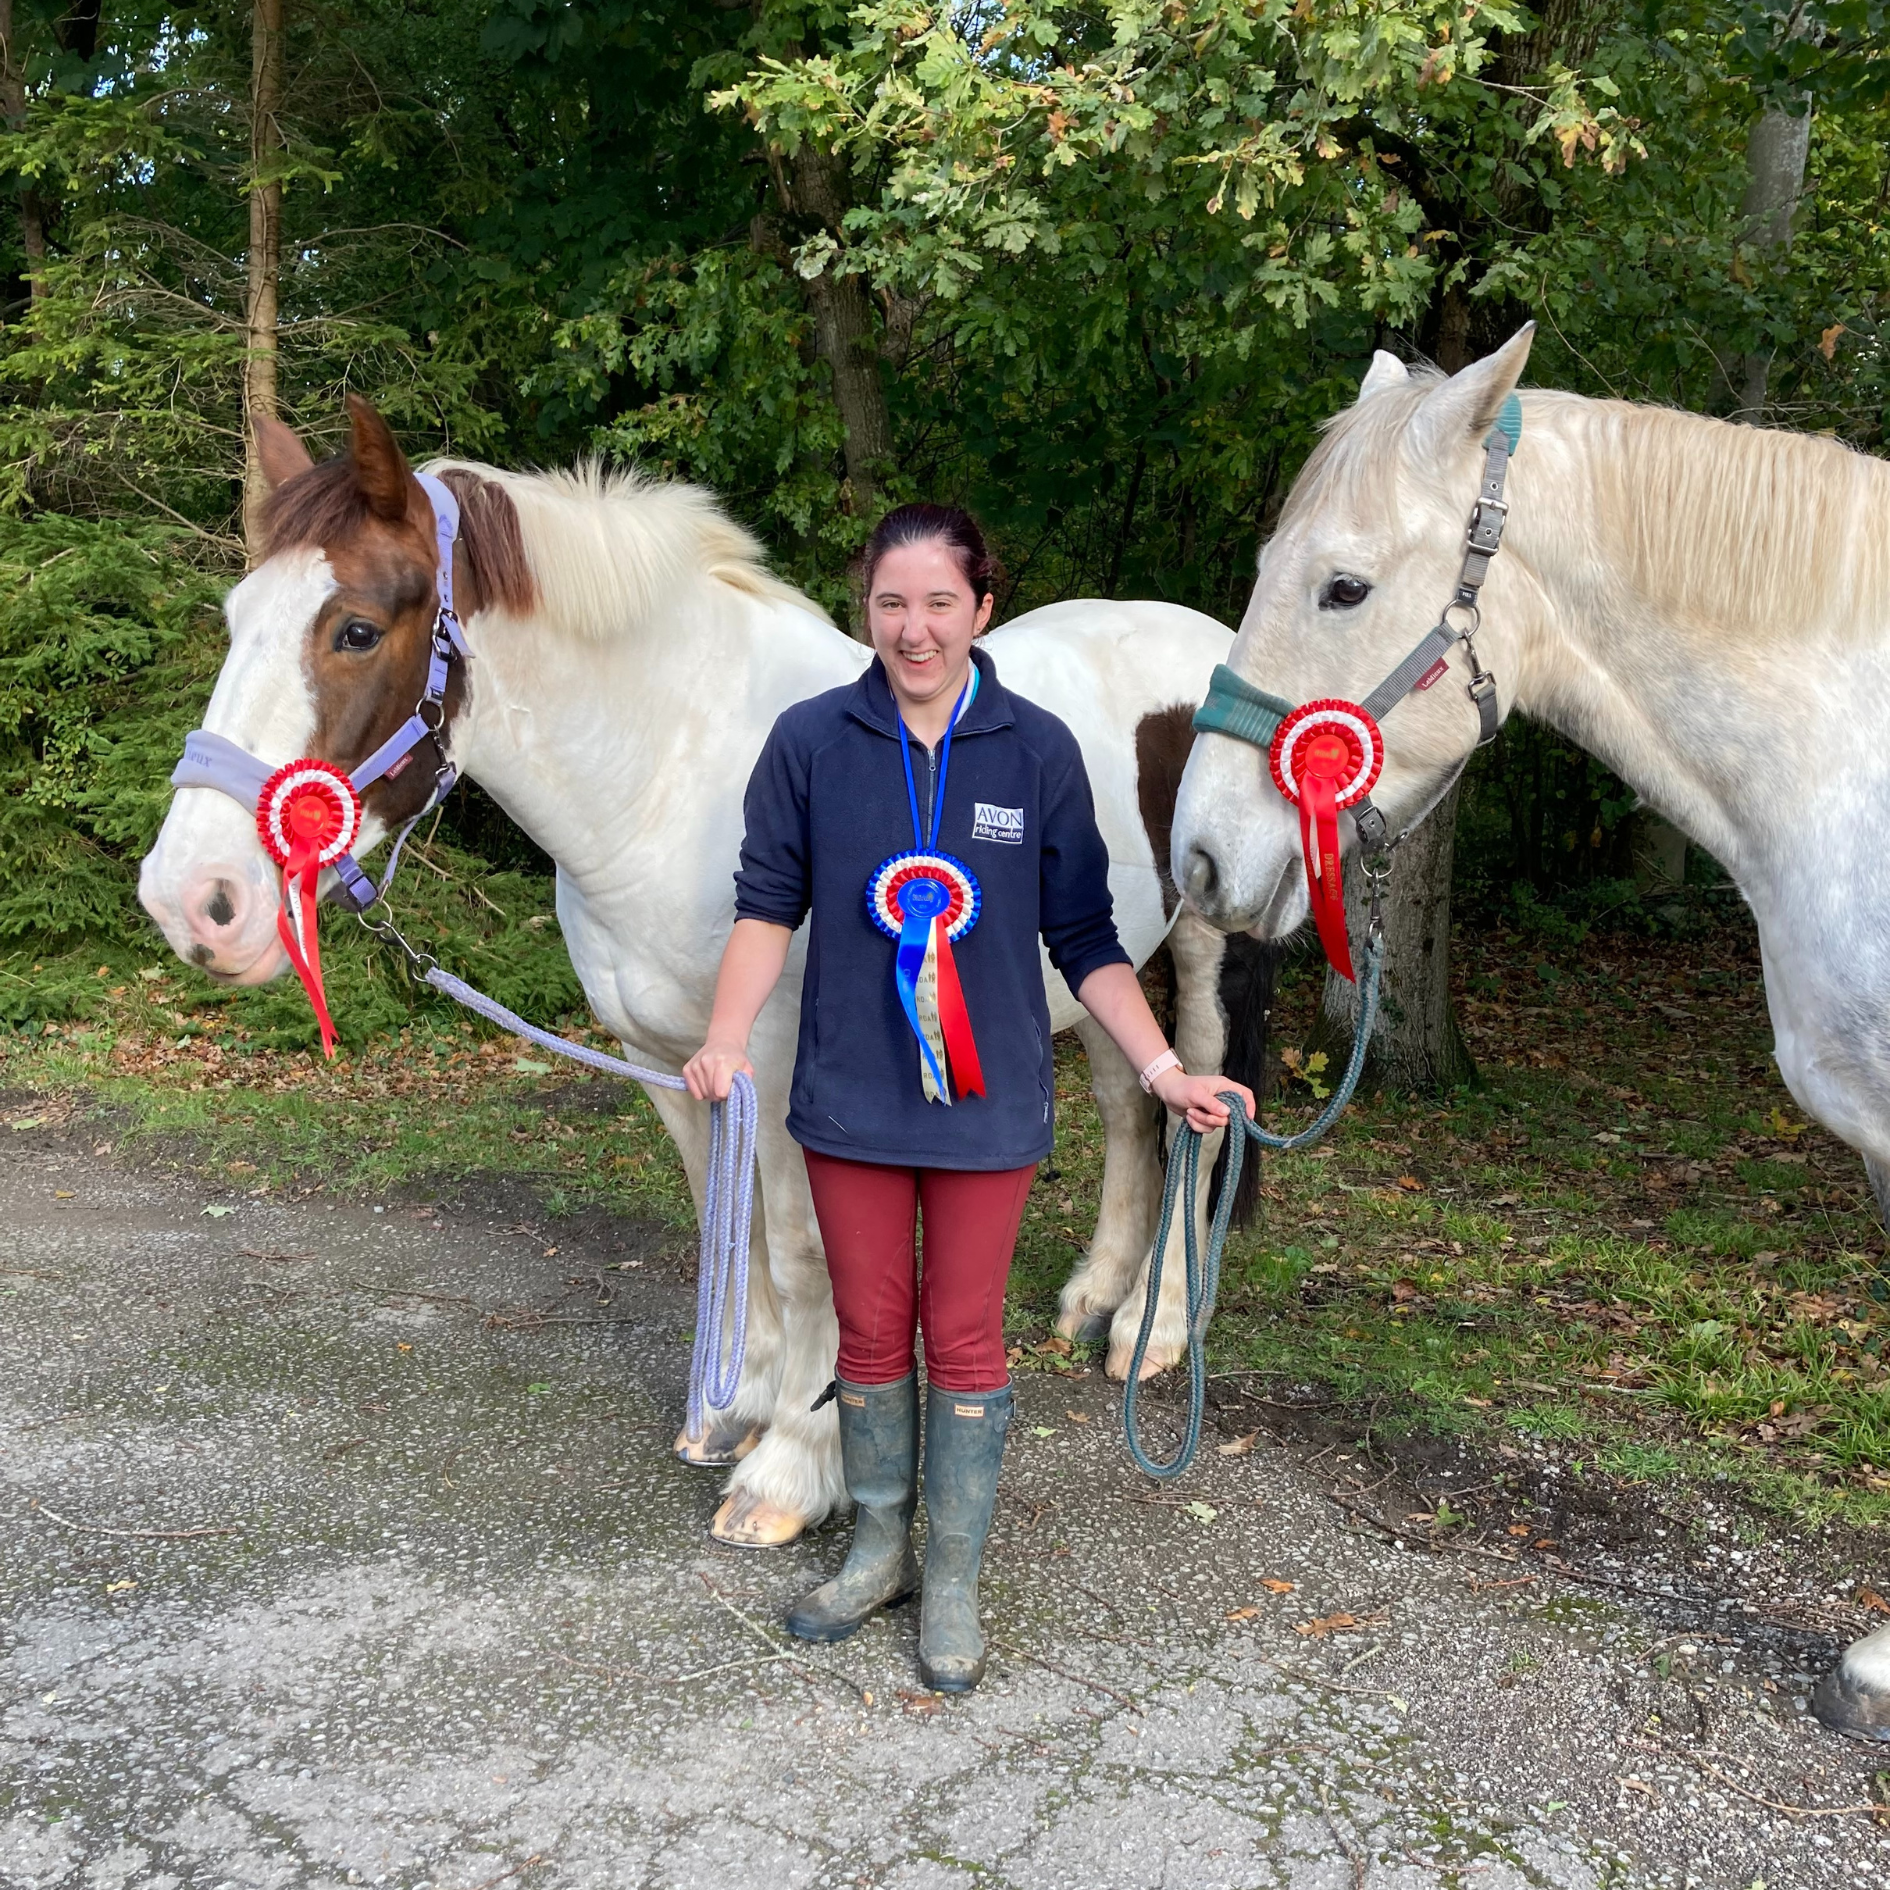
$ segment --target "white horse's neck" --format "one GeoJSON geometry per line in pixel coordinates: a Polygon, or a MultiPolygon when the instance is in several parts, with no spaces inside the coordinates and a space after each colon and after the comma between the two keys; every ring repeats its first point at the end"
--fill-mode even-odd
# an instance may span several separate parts
{"type": "Polygon", "coordinates": [[[528,617],[482,612],[465,625],[471,656],[468,697],[453,725],[452,756],[560,866],[560,908],[573,895],[608,924],[626,920],[631,904],[703,880],[701,846],[725,852],[728,836],[703,830],[708,810],[735,803],[780,704],[846,681],[862,669],[866,653],[827,623],[809,602],[765,573],[756,543],[696,487],[609,478],[589,468],[573,474],[517,475],[471,465],[465,469],[501,487],[511,502],[538,599],[528,617]]]}
{"type": "Polygon", "coordinates": [[[1513,665],[1515,702],[1601,758],[1728,868],[1756,916],[1779,1066],[1798,1103],[1881,1165],[1890,1164],[1890,867],[1876,829],[1890,781],[1883,731],[1890,713],[1890,469],[1823,441],[1563,395],[1525,396],[1523,444],[1513,464],[1509,531],[1487,591],[1490,653],[1513,665]]]}
{"type": "Polygon", "coordinates": [[[466,625],[471,657],[469,701],[454,726],[454,758],[553,859],[567,880],[593,900],[647,878],[641,856],[685,851],[690,805],[705,802],[704,778],[737,771],[744,782],[779,703],[846,681],[861,668],[864,652],[808,610],[701,575],[676,584],[648,619],[591,639],[536,621],[484,614],[466,625]]]}
{"type": "Polygon", "coordinates": [[[1491,578],[1487,615],[1515,667],[1516,703],[1600,757],[1725,864],[1757,905],[1804,851],[1807,820],[1853,827],[1884,781],[1881,732],[1890,703],[1890,586],[1883,568],[1890,539],[1890,468],[1822,441],[1704,421],[1693,416],[1551,394],[1526,395],[1523,445],[1512,465],[1508,536],[1491,578]]]}

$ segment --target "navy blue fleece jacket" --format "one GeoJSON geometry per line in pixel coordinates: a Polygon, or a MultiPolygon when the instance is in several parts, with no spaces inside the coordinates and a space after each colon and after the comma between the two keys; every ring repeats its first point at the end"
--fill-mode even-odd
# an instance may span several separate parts
{"type": "MultiPolygon", "coordinates": [[[[946,1105],[923,1098],[919,1047],[901,1007],[894,979],[894,944],[868,916],[867,881],[888,856],[914,845],[894,700],[878,658],[858,681],[793,705],[778,718],[748,785],[736,915],[811,931],[787,1128],[802,1146],[840,1158],[967,1170],[1000,1170],[1042,1160],[1052,1148],[1054,1083],[1050,1027],[1037,941],[1073,990],[1100,966],[1129,962],[1114,927],[1106,856],[1078,743],[1060,719],[1002,688],[988,653],[974,649],[980,687],[953,731],[938,848],[970,866],[984,895],[977,924],[953,947],[987,1090],[946,1105]]],[[[922,817],[930,824],[928,755],[915,740],[913,759],[922,817]]]]}

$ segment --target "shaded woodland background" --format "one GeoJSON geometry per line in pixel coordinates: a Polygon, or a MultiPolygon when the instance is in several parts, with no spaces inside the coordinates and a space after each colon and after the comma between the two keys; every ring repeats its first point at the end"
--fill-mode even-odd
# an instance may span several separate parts
{"type": "MultiPolygon", "coordinates": [[[[371,395],[413,451],[552,465],[586,453],[709,485],[844,622],[848,561],[885,504],[922,493],[971,505],[1004,556],[1003,614],[1075,594],[1167,597],[1237,621],[1270,523],[1323,418],[1348,400],[1375,345],[1454,368],[1538,319],[1531,381],[1829,433],[1880,453],[1885,429],[1886,6],[1493,0],[1015,0],[948,6],[682,0],[265,0],[255,7],[0,0],[0,1018],[20,1028],[84,1010],[94,977],[158,955],[134,900],[135,862],[163,814],[169,768],[222,656],[215,603],[246,558],[246,412],[276,412],[333,449],[346,389],[371,395]]],[[[1591,927],[1680,932],[1718,922],[1717,869],[1682,857],[1606,771],[1517,719],[1465,783],[1453,867],[1458,916],[1569,941],[1591,927]]],[[[547,863],[475,792],[449,808],[414,896],[444,945],[515,1004],[577,1005],[548,912],[547,863]]],[[[338,973],[354,1031],[398,1023],[408,1001],[363,961],[338,973]]],[[[298,1000],[264,992],[229,1000],[266,1037],[309,1034],[298,1000]]]]}

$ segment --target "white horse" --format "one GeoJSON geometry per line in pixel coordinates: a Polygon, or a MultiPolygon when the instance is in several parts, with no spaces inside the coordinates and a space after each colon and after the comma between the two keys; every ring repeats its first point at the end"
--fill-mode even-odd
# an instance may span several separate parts
{"type": "MultiPolygon", "coordinates": [[[[701,1044],[728,929],[747,777],[776,715],[792,702],[857,677],[871,654],[763,568],[757,547],[700,489],[595,475],[521,475],[464,465],[436,467],[462,505],[454,580],[471,655],[450,689],[446,747],[557,863],[557,915],[588,1000],[598,1020],[644,1062],[676,1068],[701,1044]]],[[[274,494],[271,554],[228,597],[231,646],[203,725],[273,765],[312,755],[352,768],[407,717],[420,690],[435,596],[432,510],[379,415],[357,401],[351,457],[315,467],[287,428],[265,429],[274,494]]],[[[1177,968],[1178,1048],[1191,1069],[1220,1069],[1228,1025],[1217,995],[1224,938],[1182,910],[1165,874],[1167,827],[1193,712],[1230,634],[1204,615],[1164,604],[1070,603],[1035,612],[990,637],[1005,684],[1061,715],[1081,740],[1109,853],[1117,926],[1138,966],[1166,941],[1177,968]]],[[[833,1371],[838,1332],[804,1166],[784,1127],[803,963],[798,949],[752,1040],[761,1107],[747,1367],[736,1401],[704,1435],[677,1440],[689,1461],[737,1465],[713,1532],[752,1547],[785,1542],[844,1498],[832,1410],[811,1409],[833,1371]]],[[[141,875],[140,896],[177,953],[226,984],[257,984],[282,973],[277,877],[245,809],[216,790],[180,789],[141,875]]],[[[1112,1369],[1127,1367],[1160,1193],[1156,1117],[1128,1065],[1045,963],[1054,1026],[1081,1029],[1108,1138],[1101,1215],[1093,1244],[1062,1293],[1065,1331],[1110,1332],[1112,1369]]],[[[658,1088],[648,1093],[682,1154],[699,1207],[707,1164],[707,1108],[658,1088]]],[[[433,755],[368,795],[363,850],[423,802],[433,755]]],[[[1150,1367],[1172,1363],[1186,1342],[1180,1290],[1165,1296],[1150,1367]]]]}
{"type": "MultiPolygon", "coordinates": [[[[1890,858],[1874,830],[1890,783],[1890,467],[1825,440],[1738,426],[1675,412],[1534,390],[1521,396],[1522,440],[1509,469],[1507,530],[1483,592],[1477,654],[1496,679],[1500,710],[1521,708],[1598,756],[1727,867],[1757,919],[1779,1068],[1799,1104],[1862,1153],[1880,1204],[1890,1213],[1890,858]]],[[[1525,329],[1499,352],[1447,379],[1413,375],[1383,352],[1304,469],[1264,555],[1230,663],[1248,683],[1296,703],[1327,696],[1360,702],[1436,620],[1455,589],[1487,435],[1522,373],[1534,330],[1525,329]]],[[[1308,913],[1297,815],[1271,784],[1264,754],[1227,734],[1199,737],[1186,768],[1173,828],[1173,870],[1189,901],[1217,925],[1280,936],[1308,913]]],[[[1386,760],[1374,798],[1394,834],[1422,820],[1468,760],[1480,728],[1460,648],[1449,681],[1408,697],[1385,721],[1386,760]]],[[[1851,1647],[1814,1702],[1829,1725],[1890,1739],[1890,1627],[1851,1647]]]]}

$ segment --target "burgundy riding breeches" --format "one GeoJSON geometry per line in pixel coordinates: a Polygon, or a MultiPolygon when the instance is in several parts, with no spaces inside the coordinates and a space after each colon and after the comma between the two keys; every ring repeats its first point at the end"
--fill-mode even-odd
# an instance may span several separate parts
{"type": "Polygon", "coordinates": [[[840,1330],[838,1376],[854,1384],[894,1383],[914,1369],[914,1319],[923,1334],[928,1380],[946,1391],[990,1391],[1008,1383],[1002,1325],[1004,1295],[1013,1249],[1036,1165],[1001,1171],[962,1171],[857,1162],[805,1150],[805,1159],[829,1267],[840,1330]],[[916,1237],[923,1216],[922,1246],[916,1237]]]}

